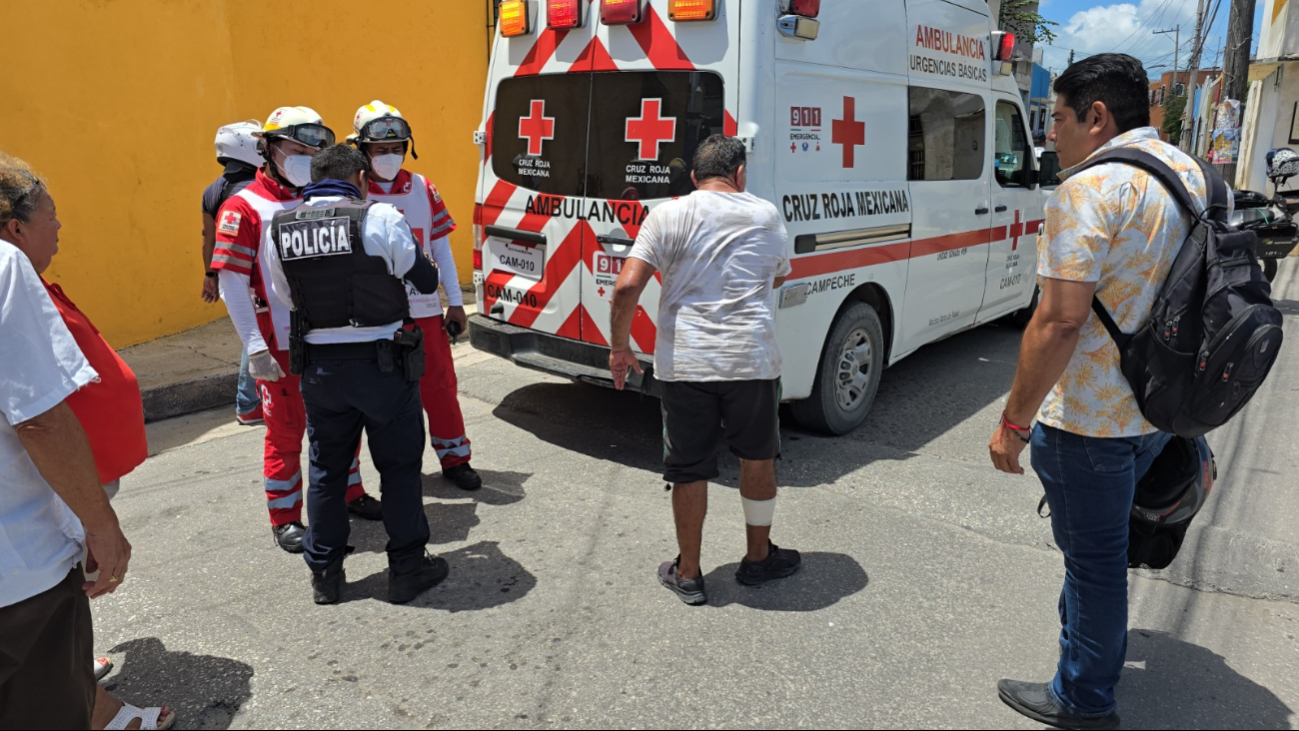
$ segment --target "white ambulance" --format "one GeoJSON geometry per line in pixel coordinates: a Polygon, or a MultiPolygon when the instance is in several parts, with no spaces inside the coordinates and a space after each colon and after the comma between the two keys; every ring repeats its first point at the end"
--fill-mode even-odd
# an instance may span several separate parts
{"type": "MultiPolygon", "coordinates": [[[[690,163],[698,143],[716,132],[739,137],[749,146],[749,190],[778,206],[789,232],[793,272],[779,293],[778,330],[784,358],[783,393],[800,423],[838,435],[863,423],[884,369],[931,342],[1029,308],[1034,297],[1037,236],[1044,205],[1023,105],[1008,62],[1015,38],[997,31],[987,0],[506,0],[502,2],[481,127],[475,137],[483,152],[474,219],[474,275],[480,314],[471,320],[471,344],[526,367],[607,386],[610,301],[614,282],[650,208],[691,191],[690,163]]],[[[647,374],[630,385],[652,394],[658,286],[651,281],[632,329],[633,345],[643,356],[647,374]]]]}

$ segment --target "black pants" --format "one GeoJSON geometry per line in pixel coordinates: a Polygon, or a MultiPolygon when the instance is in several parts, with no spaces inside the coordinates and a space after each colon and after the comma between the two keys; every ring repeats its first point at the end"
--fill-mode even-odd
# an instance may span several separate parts
{"type": "Polygon", "coordinates": [[[418,566],[430,534],[422,497],[422,464],[425,435],[418,382],[407,382],[400,366],[384,374],[376,361],[356,360],[313,361],[302,374],[302,392],[305,404],[310,451],[309,487],[306,504],[309,526],[303,542],[307,566],[320,573],[345,554],[351,528],[345,498],[352,461],[363,428],[366,432],[371,456],[381,478],[383,522],[389,537],[387,549],[391,571],[400,572],[418,566]]]}
{"type": "Polygon", "coordinates": [[[57,586],[39,595],[0,609],[0,729],[89,729],[95,695],[95,684],[92,664],[93,631],[89,601],[82,587],[84,575],[79,565],[57,586]]]}

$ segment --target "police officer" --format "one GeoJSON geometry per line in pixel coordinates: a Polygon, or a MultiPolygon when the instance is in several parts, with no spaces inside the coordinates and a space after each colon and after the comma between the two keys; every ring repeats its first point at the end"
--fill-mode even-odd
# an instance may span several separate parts
{"type": "Polygon", "coordinates": [[[422,253],[400,211],[388,204],[365,201],[368,162],[363,153],[348,145],[334,145],[311,159],[311,184],[304,189],[304,205],[274,216],[267,256],[273,294],[291,308],[290,371],[301,376],[310,444],[309,527],[303,542],[316,604],[338,603],[345,578],[343,568],[350,528],[344,497],[355,447],[364,428],[383,487],[382,516],[389,539],[389,602],[407,603],[448,576],[448,563],[425,553],[430,531],[423,507],[421,478],[424,434],[418,383],[424,369],[421,331],[402,328],[410,314],[405,279],[423,294],[437,291],[438,271],[422,253]]]}
{"type": "Polygon", "coordinates": [[[442,332],[454,338],[466,329],[467,321],[459,279],[449,239],[456,226],[437,188],[424,176],[404,170],[403,165],[408,149],[415,158],[411,128],[398,109],[378,100],[359,108],[354,118],[354,134],[348,138],[366,154],[370,161],[369,199],[393,204],[401,211],[427,254],[437,265],[449,305],[444,317],[438,294],[422,295],[409,290],[411,315],[426,335],[426,371],[420,385],[423,406],[428,415],[431,443],[440,461],[444,477],[465,491],[474,491],[482,487],[482,477],[471,467],[472,449],[459,403],[455,368],[450,344],[442,332]]]}

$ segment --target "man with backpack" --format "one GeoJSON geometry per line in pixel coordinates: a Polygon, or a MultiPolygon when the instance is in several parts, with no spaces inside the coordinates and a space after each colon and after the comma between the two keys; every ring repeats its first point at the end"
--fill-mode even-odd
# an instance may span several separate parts
{"type": "MultiPolygon", "coordinates": [[[[1051,139],[1056,143],[1064,181],[1046,206],[1046,223],[1039,239],[1040,305],[1025,332],[1014,386],[990,444],[992,462],[1001,472],[1024,474],[1019,457],[1031,443],[1032,464],[1045,488],[1055,540],[1065,559],[1066,577],[1059,605],[1062,628],[1059,670],[1051,683],[999,682],[1000,698],[1019,713],[1050,726],[1079,729],[1118,728],[1115,689],[1124,666],[1127,641],[1129,521],[1137,484],[1172,437],[1147,419],[1153,402],[1126,377],[1139,363],[1115,343],[1151,324],[1165,285],[1197,220],[1185,209],[1226,215],[1232,200],[1221,178],[1175,147],[1161,141],[1150,123],[1147,74],[1139,61],[1127,55],[1100,54],[1074,64],[1054,82],[1058,96],[1051,139]],[[1117,154],[1138,158],[1145,165],[1095,160],[1117,154]],[[1175,188],[1160,179],[1168,171],[1182,184],[1175,188]],[[1113,337],[1102,318],[1110,317],[1120,333],[1113,337]]],[[[1177,318],[1153,323],[1167,344],[1205,330],[1188,311],[1184,322],[1177,318]]]]}

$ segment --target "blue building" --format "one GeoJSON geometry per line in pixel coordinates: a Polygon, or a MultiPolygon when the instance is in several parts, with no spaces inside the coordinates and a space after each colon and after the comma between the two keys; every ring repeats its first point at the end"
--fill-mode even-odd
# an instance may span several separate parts
{"type": "Polygon", "coordinates": [[[1031,133],[1036,140],[1044,138],[1050,128],[1051,117],[1050,100],[1052,77],[1050,71],[1041,65],[1041,57],[1038,53],[1033,65],[1031,89],[1025,102],[1025,107],[1029,114],[1029,120],[1031,133]]]}

